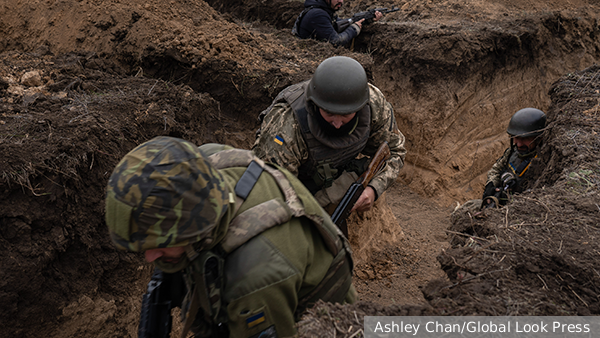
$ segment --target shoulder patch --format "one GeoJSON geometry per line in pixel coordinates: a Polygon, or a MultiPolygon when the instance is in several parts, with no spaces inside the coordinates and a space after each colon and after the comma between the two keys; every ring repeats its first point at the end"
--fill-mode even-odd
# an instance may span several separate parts
{"type": "Polygon", "coordinates": [[[284,141],[283,138],[278,135],[276,137],[275,135],[274,142],[277,143],[279,145],[283,145],[284,141]]]}

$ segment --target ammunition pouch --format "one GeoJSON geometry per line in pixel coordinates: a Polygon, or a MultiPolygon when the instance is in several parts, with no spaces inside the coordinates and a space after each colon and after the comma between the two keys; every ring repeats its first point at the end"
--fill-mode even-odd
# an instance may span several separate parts
{"type": "Polygon", "coordinates": [[[185,304],[182,310],[182,320],[184,324],[182,335],[190,330],[194,326],[194,330],[198,336],[215,337],[221,337],[227,329],[227,314],[222,302],[222,290],[224,287],[223,275],[224,267],[224,257],[211,250],[199,252],[197,257],[193,259],[190,266],[186,269],[184,274],[189,292],[183,304],[185,304]]]}
{"type": "Polygon", "coordinates": [[[368,167],[370,162],[370,158],[368,157],[363,157],[359,159],[354,159],[344,166],[344,171],[350,172],[354,172],[359,176],[360,176],[366,171],[368,167]]]}
{"type": "Polygon", "coordinates": [[[312,178],[317,187],[328,188],[332,186],[333,182],[338,176],[338,169],[331,168],[328,163],[321,162],[317,167],[317,169],[313,175],[312,178]]]}

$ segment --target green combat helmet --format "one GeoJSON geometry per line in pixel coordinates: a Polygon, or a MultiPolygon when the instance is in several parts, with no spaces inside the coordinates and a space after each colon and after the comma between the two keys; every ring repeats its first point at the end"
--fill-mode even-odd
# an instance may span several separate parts
{"type": "Polygon", "coordinates": [[[521,137],[538,136],[542,134],[546,124],[546,115],[541,110],[534,108],[525,108],[518,111],[512,116],[507,129],[507,133],[511,136],[521,137]]]}
{"type": "Polygon", "coordinates": [[[343,56],[334,56],[323,61],[317,68],[306,90],[306,97],[316,105],[329,113],[342,115],[355,113],[361,109],[368,103],[369,97],[369,90],[366,73],[361,64],[355,60],[351,58],[343,56]]]}
{"type": "Polygon", "coordinates": [[[142,251],[155,248],[180,247],[199,242],[209,247],[216,242],[214,238],[221,235],[217,226],[228,207],[228,189],[221,174],[205,160],[203,155],[196,145],[180,139],[169,137],[157,137],[140,145],[131,151],[121,160],[112,173],[107,187],[106,202],[106,220],[113,243],[120,249],[132,251],[142,251]]]}

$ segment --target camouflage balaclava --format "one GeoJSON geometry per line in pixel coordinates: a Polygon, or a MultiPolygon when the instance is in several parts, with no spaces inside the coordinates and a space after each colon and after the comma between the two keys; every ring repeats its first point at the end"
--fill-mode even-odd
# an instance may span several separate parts
{"type": "Polygon", "coordinates": [[[221,238],[216,239],[219,221],[227,213],[229,191],[220,172],[210,165],[196,145],[181,139],[169,137],[157,137],[140,145],[131,151],[121,160],[112,173],[107,187],[106,202],[106,220],[112,241],[119,249],[137,252],[155,248],[180,247],[199,242],[211,247],[221,238]]]}

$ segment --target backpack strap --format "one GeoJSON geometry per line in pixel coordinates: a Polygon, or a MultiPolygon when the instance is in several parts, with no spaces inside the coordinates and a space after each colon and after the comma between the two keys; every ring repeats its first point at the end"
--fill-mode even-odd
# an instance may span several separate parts
{"type": "Polygon", "coordinates": [[[247,197],[258,180],[264,170],[273,176],[283,192],[286,200],[276,199],[266,201],[247,210],[238,215],[230,222],[228,231],[220,244],[223,250],[228,254],[255,236],[274,226],[287,222],[294,216],[303,214],[303,207],[289,183],[280,183],[280,179],[287,180],[279,171],[266,165],[263,161],[257,158],[251,151],[238,149],[230,149],[213,154],[207,159],[218,169],[224,169],[230,167],[248,167],[235,186],[236,199],[236,212],[247,197]]]}
{"type": "Polygon", "coordinates": [[[245,200],[251,191],[258,180],[263,171],[263,167],[256,162],[257,161],[252,160],[248,166],[246,170],[237,183],[234,190],[237,196],[245,200]]]}
{"type": "Polygon", "coordinates": [[[228,232],[220,244],[222,248],[226,253],[230,253],[253,237],[276,225],[284,223],[288,221],[292,218],[292,214],[286,203],[280,199],[272,199],[247,210],[236,217],[230,224],[228,232]]]}
{"type": "Polygon", "coordinates": [[[295,22],[291,31],[292,35],[299,37],[299,33],[298,30],[302,20],[306,13],[315,7],[316,6],[311,6],[309,7],[304,9],[299,15],[295,21],[295,22]]]}

